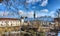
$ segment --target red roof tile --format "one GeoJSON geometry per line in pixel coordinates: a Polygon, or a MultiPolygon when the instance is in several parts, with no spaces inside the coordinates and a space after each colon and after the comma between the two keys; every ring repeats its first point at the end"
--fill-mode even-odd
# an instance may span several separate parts
{"type": "Polygon", "coordinates": [[[0,18],[0,20],[19,20],[16,18],[0,18]]]}

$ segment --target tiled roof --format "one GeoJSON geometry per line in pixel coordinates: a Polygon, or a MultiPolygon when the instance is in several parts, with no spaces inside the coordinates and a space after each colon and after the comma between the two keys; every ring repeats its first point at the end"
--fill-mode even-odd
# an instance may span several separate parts
{"type": "Polygon", "coordinates": [[[59,21],[60,18],[54,18],[54,21],[59,21]]]}
{"type": "Polygon", "coordinates": [[[18,20],[20,19],[14,18],[0,18],[0,20],[18,20]]]}

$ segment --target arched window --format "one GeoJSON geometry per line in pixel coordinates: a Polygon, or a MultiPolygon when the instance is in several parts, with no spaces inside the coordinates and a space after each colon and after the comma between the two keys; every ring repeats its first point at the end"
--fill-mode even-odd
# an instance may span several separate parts
{"type": "Polygon", "coordinates": [[[13,20],[12,22],[12,26],[16,26],[16,20],[13,20]]]}
{"type": "Polygon", "coordinates": [[[11,21],[8,21],[9,26],[11,26],[11,21]]]}
{"type": "Polygon", "coordinates": [[[6,26],[6,25],[5,21],[2,21],[1,26],[6,26]]]}

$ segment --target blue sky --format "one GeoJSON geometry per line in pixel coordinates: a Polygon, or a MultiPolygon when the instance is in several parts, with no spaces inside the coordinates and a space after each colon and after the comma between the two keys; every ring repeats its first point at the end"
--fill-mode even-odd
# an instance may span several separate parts
{"type": "Polygon", "coordinates": [[[34,10],[36,14],[36,17],[47,16],[51,16],[52,18],[56,17],[57,12],[55,11],[60,8],[60,0],[25,0],[27,1],[23,0],[14,0],[16,1],[12,0],[9,0],[8,5],[4,0],[1,4],[0,2],[0,18],[19,18],[21,16],[26,16],[30,18],[33,18],[34,10]],[[11,5],[11,6],[10,7],[10,5],[11,5]]]}

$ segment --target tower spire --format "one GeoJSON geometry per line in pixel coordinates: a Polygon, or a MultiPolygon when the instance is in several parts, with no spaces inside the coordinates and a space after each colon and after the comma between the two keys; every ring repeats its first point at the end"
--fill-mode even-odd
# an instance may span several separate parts
{"type": "Polygon", "coordinates": [[[35,18],[36,15],[34,10],[34,12],[34,20],[36,17],[35,18]]]}

